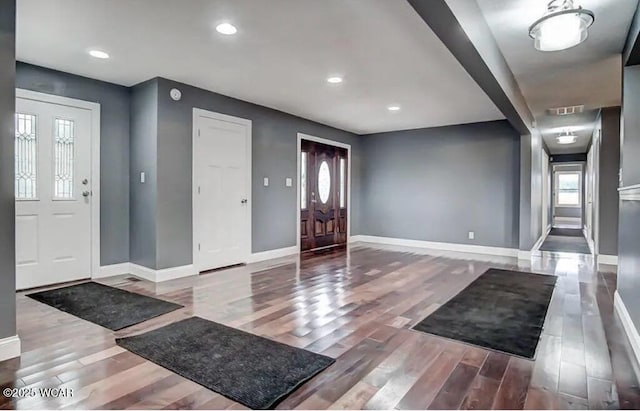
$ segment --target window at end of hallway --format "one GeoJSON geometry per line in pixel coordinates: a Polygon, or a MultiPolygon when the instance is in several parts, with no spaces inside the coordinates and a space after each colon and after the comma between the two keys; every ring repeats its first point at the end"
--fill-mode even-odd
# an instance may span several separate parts
{"type": "Polygon", "coordinates": [[[580,206],[580,175],[577,171],[576,173],[564,173],[558,174],[558,190],[557,205],[562,206],[580,206]]]}

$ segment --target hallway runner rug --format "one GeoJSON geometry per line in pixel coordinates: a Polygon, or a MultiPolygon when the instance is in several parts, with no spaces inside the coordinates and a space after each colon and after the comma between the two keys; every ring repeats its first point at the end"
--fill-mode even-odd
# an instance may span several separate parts
{"type": "Polygon", "coordinates": [[[531,359],[534,357],[557,277],[548,275],[496,269],[489,269],[472,283],[433,313],[413,327],[416,330],[531,359]]]}
{"type": "Polygon", "coordinates": [[[35,300],[48,305],[75,316],[115,331],[140,323],[183,307],[182,305],[139,294],[93,282],[87,282],[79,284],[30,294],[26,295],[35,300]]]}
{"type": "Polygon", "coordinates": [[[335,359],[287,345],[198,317],[192,317],[140,335],[117,339],[116,344],[140,356],[205,387],[253,409],[270,409],[300,386],[333,363],[335,359]]]}

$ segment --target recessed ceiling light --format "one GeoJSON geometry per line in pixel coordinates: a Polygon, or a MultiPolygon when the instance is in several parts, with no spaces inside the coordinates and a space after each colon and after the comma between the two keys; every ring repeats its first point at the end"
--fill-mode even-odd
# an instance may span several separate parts
{"type": "Polygon", "coordinates": [[[89,53],[92,57],[100,59],[107,59],[110,57],[109,54],[103,51],[99,50],[90,50],[89,53]]]}
{"type": "Polygon", "coordinates": [[[555,51],[564,50],[575,46],[586,40],[588,35],[588,28],[594,23],[594,13],[579,6],[574,6],[574,0],[551,0],[547,6],[547,11],[545,15],[532,24],[529,30],[529,34],[534,40],[534,44],[535,48],[541,51],[555,51]]]}
{"type": "Polygon", "coordinates": [[[387,107],[387,109],[390,111],[398,111],[400,110],[400,106],[396,105],[392,105],[387,107]]]}
{"type": "Polygon", "coordinates": [[[339,76],[333,76],[328,78],[327,77],[327,82],[334,84],[337,84],[342,82],[343,80],[343,78],[339,76]]]}
{"type": "Polygon", "coordinates": [[[216,26],[216,31],[222,34],[227,35],[232,35],[236,33],[237,33],[237,28],[233,25],[229,23],[222,23],[216,26]]]}

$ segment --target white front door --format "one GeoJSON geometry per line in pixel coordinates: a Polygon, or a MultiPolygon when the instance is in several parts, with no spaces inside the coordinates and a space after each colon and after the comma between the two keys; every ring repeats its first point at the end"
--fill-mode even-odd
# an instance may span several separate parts
{"type": "Polygon", "coordinates": [[[15,166],[16,176],[15,185],[16,207],[16,286],[18,290],[91,277],[91,118],[91,111],[83,109],[22,98],[16,98],[15,166]]]}
{"type": "Polygon", "coordinates": [[[194,242],[194,264],[199,271],[203,271],[246,262],[250,253],[251,208],[249,203],[250,177],[251,121],[196,109],[194,119],[193,166],[193,220],[194,242]]]}

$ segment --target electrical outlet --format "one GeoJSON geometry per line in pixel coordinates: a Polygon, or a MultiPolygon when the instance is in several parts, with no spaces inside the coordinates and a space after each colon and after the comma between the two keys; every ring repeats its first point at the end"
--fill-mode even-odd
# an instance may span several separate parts
{"type": "Polygon", "coordinates": [[[471,240],[475,239],[475,232],[473,231],[469,231],[468,236],[469,239],[471,240]]]}
{"type": "Polygon", "coordinates": [[[288,187],[292,187],[292,178],[286,178],[285,181],[285,186],[288,187]]]}

